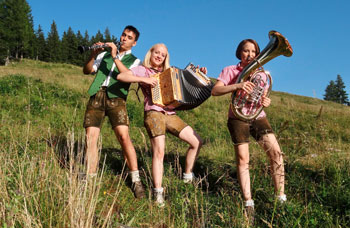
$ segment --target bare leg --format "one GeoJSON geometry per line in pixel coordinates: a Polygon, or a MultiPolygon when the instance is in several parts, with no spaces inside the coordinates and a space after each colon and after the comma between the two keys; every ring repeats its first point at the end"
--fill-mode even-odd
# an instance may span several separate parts
{"type": "Polygon", "coordinates": [[[165,135],[161,135],[150,139],[151,142],[153,154],[152,165],[152,174],[153,178],[154,188],[161,188],[162,184],[163,170],[163,165],[165,146],[165,135]]]}
{"type": "Polygon", "coordinates": [[[195,161],[198,156],[200,149],[202,145],[202,141],[199,135],[189,126],[187,126],[180,132],[179,137],[181,139],[189,144],[189,147],[187,151],[186,157],[186,161],[185,172],[187,174],[191,173],[194,166],[195,161]]]}
{"type": "Polygon", "coordinates": [[[263,136],[261,141],[258,142],[262,146],[269,157],[271,166],[270,168],[275,190],[275,193],[280,196],[284,195],[284,185],[285,179],[284,170],[283,155],[277,140],[274,134],[267,134],[263,136]]]}
{"type": "Polygon", "coordinates": [[[242,191],[243,197],[245,201],[250,200],[252,199],[251,192],[250,180],[249,167],[249,146],[248,142],[243,144],[236,145],[233,147],[235,147],[237,166],[238,178],[240,186],[242,191]]]}
{"type": "Polygon", "coordinates": [[[93,174],[97,172],[97,170],[99,159],[97,145],[98,138],[100,133],[100,128],[94,127],[90,127],[86,128],[86,155],[87,173],[89,174],[93,174]]]}
{"type": "Polygon", "coordinates": [[[135,149],[133,145],[129,134],[129,130],[128,126],[124,125],[120,125],[118,126],[117,126],[113,129],[118,140],[121,146],[123,151],[123,155],[127,163],[128,167],[130,171],[134,171],[138,170],[137,157],[135,149]]]}

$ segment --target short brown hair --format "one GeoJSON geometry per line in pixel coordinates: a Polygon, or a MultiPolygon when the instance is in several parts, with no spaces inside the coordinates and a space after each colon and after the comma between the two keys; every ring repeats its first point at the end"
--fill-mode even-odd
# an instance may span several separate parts
{"type": "Polygon", "coordinates": [[[240,61],[241,59],[241,52],[243,48],[244,45],[249,42],[254,44],[256,51],[256,56],[258,56],[260,52],[260,50],[259,46],[255,40],[251,39],[244,39],[246,40],[242,40],[239,44],[236,50],[236,56],[240,61]]]}
{"type": "Polygon", "coordinates": [[[127,30],[132,31],[135,35],[135,41],[137,41],[140,35],[140,33],[135,27],[131,25],[127,25],[124,29],[124,31],[127,30]]]}

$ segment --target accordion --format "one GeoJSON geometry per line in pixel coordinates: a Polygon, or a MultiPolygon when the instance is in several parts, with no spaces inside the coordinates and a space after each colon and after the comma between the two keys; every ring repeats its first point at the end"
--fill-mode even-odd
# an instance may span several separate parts
{"type": "Polygon", "coordinates": [[[163,72],[151,76],[156,78],[158,82],[156,86],[151,89],[152,99],[153,103],[164,108],[175,110],[187,110],[195,108],[201,104],[211,96],[211,91],[213,87],[213,82],[203,73],[191,63],[184,69],[180,69],[175,67],[171,67],[163,72]]]}

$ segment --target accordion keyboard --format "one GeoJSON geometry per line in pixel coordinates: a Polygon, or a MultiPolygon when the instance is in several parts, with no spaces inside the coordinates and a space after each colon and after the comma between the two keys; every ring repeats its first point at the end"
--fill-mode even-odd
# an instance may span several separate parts
{"type": "Polygon", "coordinates": [[[156,86],[152,89],[153,91],[153,98],[155,101],[159,101],[161,100],[160,89],[160,85],[158,80],[156,86]]]}
{"type": "Polygon", "coordinates": [[[155,86],[151,88],[152,98],[153,103],[156,104],[162,104],[162,98],[161,94],[160,81],[159,74],[155,74],[155,75],[150,76],[153,77],[157,79],[157,82],[155,86]]]}

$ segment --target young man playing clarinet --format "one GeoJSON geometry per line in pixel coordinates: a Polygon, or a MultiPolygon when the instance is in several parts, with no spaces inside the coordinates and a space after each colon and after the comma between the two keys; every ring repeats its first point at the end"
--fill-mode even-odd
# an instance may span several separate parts
{"type": "MultiPolygon", "coordinates": [[[[84,74],[96,74],[95,78],[88,91],[90,98],[87,105],[84,120],[84,127],[86,130],[86,160],[88,177],[96,176],[99,160],[97,144],[102,124],[105,116],[108,116],[110,122],[113,130],[122,148],[124,157],[128,166],[132,184],[132,189],[136,198],[141,198],[145,196],[145,192],[139,175],[136,152],[129,136],[129,121],[126,108],[126,100],[130,84],[117,80],[117,75],[122,72],[126,72],[129,69],[140,64],[140,60],[135,57],[131,52],[132,47],[136,45],[139,35],[139,31],[134,27],[129,25],[125,27],[120,39],[121,44],[119,50],[115,44],[111,42],[104,44],[111,51],[106,51],[102,48],[93,49],[90,56],[83,69],[84,74]]],[[[100,41],[94,45],[103,45],[100,41]]]]}

